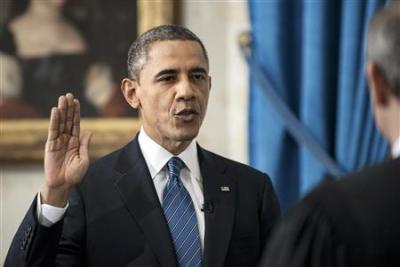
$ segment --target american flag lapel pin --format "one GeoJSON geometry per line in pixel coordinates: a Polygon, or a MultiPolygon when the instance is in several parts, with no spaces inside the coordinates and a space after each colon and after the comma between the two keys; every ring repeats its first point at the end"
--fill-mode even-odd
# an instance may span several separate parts
{"type": "Polygon", "coordinates": [[[221,192],[230,192],[230,187],[226,186],[221,186],[220,189],[221,192]]]}

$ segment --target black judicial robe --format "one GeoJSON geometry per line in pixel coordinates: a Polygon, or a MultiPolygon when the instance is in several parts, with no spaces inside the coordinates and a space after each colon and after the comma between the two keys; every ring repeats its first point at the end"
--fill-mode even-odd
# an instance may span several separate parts
{"type": "Polygon", "coordinates": [[[264,253],[260,266],[271,267],[317,267],[352,266],[357,267],[370,266],[384,267],[391,266],[400,266],[400,159],[395,159],[336,181],[325,182],[307,196],[282,219],[275,229],[268,246],[264,253]]]}

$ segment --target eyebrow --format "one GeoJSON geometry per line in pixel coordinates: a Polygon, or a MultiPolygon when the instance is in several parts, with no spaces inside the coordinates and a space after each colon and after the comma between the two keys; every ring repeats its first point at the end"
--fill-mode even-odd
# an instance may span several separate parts
{"type": "MultiPolygon", "coordinates": [[[[166,69],[157,73],[154,77],[156,79],[164,75],[178,74],[176,73],[180,72],[176,69],[166,69]]],[[[208,73],[206,69],[202,67],[195,67],[189,70],[190,73],[201,73],[206,74],[208,73]]]]}
{"type": "Polygon", "coordinates": [[[208,73],[206,69],[202,67],[196,67],[192,69],[191,68],[190,73],[195,73],[193,72],[206,74],[208,73]]]}
{"type": "Polygon", "coordinates": [[[154,77],[156,79],[164,75],[172,74],[176,74],[178,71],[175,69],[167,69],[163,70],[157,73],[154,77]]]}

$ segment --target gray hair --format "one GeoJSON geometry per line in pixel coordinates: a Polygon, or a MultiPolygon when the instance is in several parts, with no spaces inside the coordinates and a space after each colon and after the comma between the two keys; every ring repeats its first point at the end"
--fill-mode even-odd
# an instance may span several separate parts
{"type": "Polygon", "coordinates": [[[376,64],[383,78],[387,83],[392,93],[400,98],[400,6],[392,4],[382,9],[375,14],[369,25],[367,40],[367,52],[369,60],[370,60],[376,64]]]}
{"type": "Polygon", "coordinates": [[[162,25],[151,29],[140,35],[131,45],[128,52],[127,66],[129,78],[139,81],[140,72],[147,61],[148,57],[149,48],[152,43],[159,41],[171,41],[176,40],[189,41],[193,41],[199,43],[202,49],[207,65],[208,66],[209,62],[207,52],[201,40],[192,32],[188,29],[184,27],[176,25],[162,25]]]}

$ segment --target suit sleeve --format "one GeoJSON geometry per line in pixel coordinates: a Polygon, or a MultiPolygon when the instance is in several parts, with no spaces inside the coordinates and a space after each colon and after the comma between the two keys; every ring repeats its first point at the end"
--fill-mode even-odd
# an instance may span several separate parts
{"type": "Polygon", "coordinates": [[[264,189],[262,198],[261,217],[261,240],[262,248],[264,248],[270,235],[273,226],[280,217],[280,205],[272,184],[270,178],[265,176],[264,189]]]}
{"type": "Polygon", "coordinates": [[[64,266],[81,266],[84,261],[83,254],[84,242],[84,216],[83,207],[78,193],[75,189],[71,194],[69,201],[70,205],[66,213],[65,218],[50,227],[43,226],[38,222],[37,215],[37,201],[36,196],[17,231],[9,249],[5,262],[5,267],[12,267],[27,266],[31,267],[64,266]]]}

